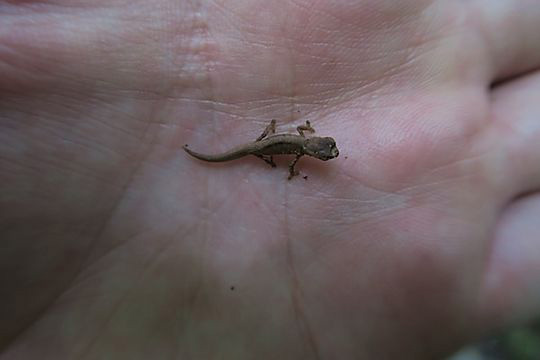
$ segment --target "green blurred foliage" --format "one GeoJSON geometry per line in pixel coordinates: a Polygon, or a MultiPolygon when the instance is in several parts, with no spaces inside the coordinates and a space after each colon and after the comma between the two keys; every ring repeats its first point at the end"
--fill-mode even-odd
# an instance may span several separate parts
{"type": "Polygon", "coordinates": [[[523,328],[512,330],[501,337],[501,344],[510,360],[540,360],[540,331],[534,326],[531,327],[523,328]]]}

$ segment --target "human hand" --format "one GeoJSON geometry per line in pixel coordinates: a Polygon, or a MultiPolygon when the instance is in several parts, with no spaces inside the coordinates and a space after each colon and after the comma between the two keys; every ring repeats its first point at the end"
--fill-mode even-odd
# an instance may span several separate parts
{"type": "Polygon", "coordinates": [[[440,356],[497,328],[532,318],[538,312],[540,264],[536,219],[540,211],[537,190],[540,184],[540,81],[539,8],[535,1],[434,1],[288,2],[240,1],[187,3],[162,0],[151,2],[37,2],[0,5],[0,118],[2,266],[2,360],[15,358],[68,359],[226,358],[417,359],[440,356]],[[302,158],[297,168],[309,178],[287,181],[285,161],[273,170],[257,158],[210,166],[187,157],[181,148],[184,143],[208,153],[254,139],[273,117],[282,128],[310,120],[318,134],[336,138],[341,157],[327,162],[302,158]]]}

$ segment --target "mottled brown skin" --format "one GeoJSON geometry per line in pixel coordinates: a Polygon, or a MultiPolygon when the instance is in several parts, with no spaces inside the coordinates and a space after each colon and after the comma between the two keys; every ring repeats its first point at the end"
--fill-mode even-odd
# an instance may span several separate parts
{"type": "Polygon", "coordinates": [[[222,162],[237,159],[249,155],[257,156],[273,167],[277,166],[273,161],[273,155],[296,155],[295,159],[289,164],[289,180],[299,174],[295,169],[295,165],[302,156],[307,155],[324,161],[335,158],[339,155],[339,151],[336,146],[335,140],[330,137],[316,137],[306,138],[303,131],[315,132],[308,121],[303,125],[296,127],[300,135],[290,134],[280,134],[267,136],[270,133],[274,134],[276,121],[273,119],[263,132],[254,142],[239,146],[221,154],[210,155],[198,153],[188,149],[186,144],[183,148],[187,153],[196,158],[204,161],[213,162],[222,162]]]}

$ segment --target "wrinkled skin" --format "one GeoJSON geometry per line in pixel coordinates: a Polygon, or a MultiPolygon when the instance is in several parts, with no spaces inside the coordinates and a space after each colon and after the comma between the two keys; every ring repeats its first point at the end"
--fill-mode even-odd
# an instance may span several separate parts
{"type": "Polygon", "coordinates": [[[276,2],[264,1],[58,1],[0,2],[0,209],[1,253],[0,359],[438,359],[467,342],[501,328],[533,319],[540,307],[540,247],[538,233],[540,170],[540,51],[540,10],[536,0],[453,0],[276,2]],[[341,155],[332,162],[303,158],[298,168],[308,179],[285,180],[287,160],[272,169],[255,157],[224,164],[206,164],[190,159],[180,147],[186,143],[211,153],[256,138],[273,117],[282,130],[310,120],[318,135],[335,137],[341,155]]]}

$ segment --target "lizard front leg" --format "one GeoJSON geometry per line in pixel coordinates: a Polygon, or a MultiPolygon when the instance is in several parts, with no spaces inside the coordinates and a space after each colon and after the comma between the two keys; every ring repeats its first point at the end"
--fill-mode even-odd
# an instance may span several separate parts
{"type": "Polygon", "coordinates": [[[276,124],[276,120],[274,119],[272,119],[270,123],[265,129],[263,132],[255,141],[259,141],[263,139],[270,133],[274,134],[275,132],[276,124]]]}
{"type": "Polygon", "coordinates": [[[296,155],[295,159],[289,164],[289,173],[288,180],[290,180],[295,176],[299,174],[299,173],[296,169],[295,171],[295,166],[298,161],[302,156],[303,155],[296,155]]]}
{"type": "Polygon", "coordinates": [[[297,127],[297,130],[302,137],[304,137],[304,131],[308,131],[312,133],[316,132],[315,131],[315,129],[311,127],[310,121],[306,121],[305,125],[301,125],[297,127]]]}

